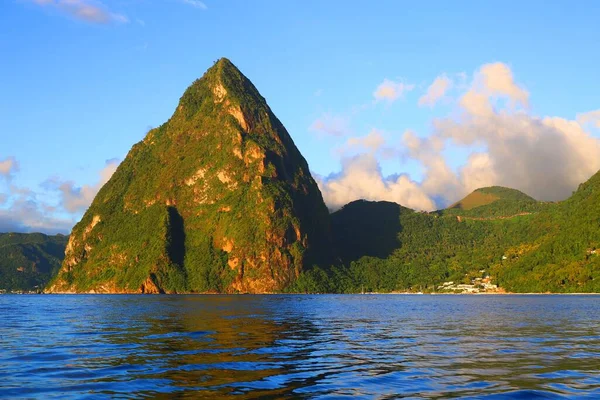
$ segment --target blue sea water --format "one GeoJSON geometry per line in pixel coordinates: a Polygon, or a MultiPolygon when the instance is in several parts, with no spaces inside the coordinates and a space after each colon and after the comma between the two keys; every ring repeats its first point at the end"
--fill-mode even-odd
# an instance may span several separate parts
{"type": "Polygon", "coordinates": [[[0,300],[0,398],[325,398],[492,398],[600,398],[600,296],[542,296],[374,295],[154,296],[104,295],[1,295],[0,300]]]}

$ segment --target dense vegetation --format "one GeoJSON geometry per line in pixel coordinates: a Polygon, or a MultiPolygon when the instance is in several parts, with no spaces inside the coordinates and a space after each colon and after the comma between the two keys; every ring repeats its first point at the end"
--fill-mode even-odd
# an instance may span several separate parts
{"type": "Polygon", "coordinates": [[[150,131],[143,140],[135,145],[109,181],[100,191],[81,221],[74,227],[64,265],[49,291],[107,291],[136,292],[149,290],[171,292],[268,292],[280,290],[297,278],[304,266],[331,260],[328,212],[306,162],[295,146],[291,138],[252,83],[229,60],[221,59],[185,91],[173,116],[163,125],[150,131]]]}
{"type": "Polygon", "coordinates": [[[544,209],[549,207],[549,203],[539,202],[531,197],[517,190],[498,186],[477,189],[460,201],[439,212],[442,215],[453,215],[468,218],[485,218],[489,219],[501,217],[510,217],[525,214],[536,213],[544,209]]]}
{"type": "Polygon", "coordinates": [[[420,213],[386,202],[354,201],[331,215],[334,240],[343,263],[329,268],[318,267],[305,271],[289,290],[300,292],[329,292],[352,293],[364,291],[388,292],[393,291],[432,291],[443,282],[450,281],[467,284],[477,277],[491,276],[493,281],[508,291],[521,292],[600,292],[600,178],[600,173],[580,187],[573,197],[561,204],[541,203],[516,190],[497,187],[480,189],[449,209],[431,213],[420,213]]]}
{"type": "Polygon", "coordinates": [[[57,273],[62,261],[67,240],[67,236],[61,235],[49,236],[39,233],[24,234],[20,233],[0,233],[0,290],[7,291],[36,291],[42,289],[47,282],[57,273]]]}
{"type": "Polygon", "coordinates": [[[600,292],[600,249],[600,230],[600,172],[582,184],[572,197],[547,211],[538,214],[532,224],[546,227],[545,231],[534,240],[530,238],[519,247],[512,248],[509,254],[509,261],[503,266],[497,265],[495,271],[500,283],[513,291],[526,292],[600,292]]]}
{"type": "MultiPolygon", "coordinates": [[[[185,91],[173,116],[135,145],[72,232],[61,270],[48,287],[49,292],[136,292],[149,293],[326,292],[353,293],[365,291],[434,291],[441,283],[449,281],[466,284],[485,277],[510,292],[600,292],[600,173],[585,182],[571,198],[561,203],[542,203],[517,190],[497,186],[478,189],[447,209],[430,213],[416,212],[395,203],[356,201],[329,215],[306,163],[288,133],[251,82],[227,59],[221,59],[185,91]]],[[[57,270],[67,238],[32,236],[27,238],[0,235],[0,283],[9,289],[40,286],[57,270]]]]}

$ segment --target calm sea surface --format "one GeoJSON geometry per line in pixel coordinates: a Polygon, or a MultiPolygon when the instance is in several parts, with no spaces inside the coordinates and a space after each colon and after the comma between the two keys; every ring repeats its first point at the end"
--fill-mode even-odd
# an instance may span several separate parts
{"type": "Polygon", "coordinates": [[[121,397],[142,398],[392,398],[406,397],[573,398],[600,398],[600,296],[455,296],[401,295],[241,296],[1,295],[0,300],[0,398],[86,398],[121,397]]]}

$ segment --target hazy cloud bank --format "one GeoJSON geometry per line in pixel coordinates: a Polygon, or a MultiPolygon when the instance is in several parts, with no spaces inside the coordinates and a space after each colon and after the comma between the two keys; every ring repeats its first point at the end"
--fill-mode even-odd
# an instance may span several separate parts
{"type": "MultiPolygon", "coordinates": [[[[363,152],[342,159],[341,171],[318,180],[326,202],[331,209],[336,209],[350,201],[362,198],[370,200],[391,200],[411,208],[430,210],[443,207],[480,187],[500,185],[518,189],[540,200],[561,200],[566,198],[583,182],[600,169],[600,142],[588,129],[600,126],[600,110],[579,114],[575,120],[549,116],[537,116],[529,113],[529,92],[516,82],[509,66],[502,63],[483,64],[471,77],[470,84],[453,95],[454,108],[450,116],[432,121],[433,129],[425,136],[418,136],[414,131],[405,131],[396,150],[404,158],[417,161],[424,170],[423,180],[417,182],[402,174],[386,177],[381,174],[379,159],[373,152],[374,143],[381,148],[387,144],[368,137],[348,139],[342,150],[350,144],[361,147],[363,152]],[[448,149],[467,149],[471,154],[457,172],[451,168],[443,152],[448,149]],[[477,152],[473,148],[484,149],[477,152]]],[[[432,106],[454,87],[453,83],[445,74],[437,77],[418,101],[419,106],[432,106]]]]}
{"type": "MultiPolygon", "coordinates": [[[[55,177],[47,179],[37,190],[12,184],[12,179],[5,179],[0,188],[4,187],[4,192],[0,192],[0,232],[21,232],[68,233],[80,216],[89,206],[100,189],[110,178],[119,164],[119,160],[113,159],[107,161],[104,167],[99,173],[98,181],[92,185],[77,186],[74,182],[55,177]],[[51,197],[55,197],[57,201],[50,201],[51,197]]],[[[4,177],[9,178],[18,170],[18,162],[11,156],[0,162],[0,178],[4,177]]]]}

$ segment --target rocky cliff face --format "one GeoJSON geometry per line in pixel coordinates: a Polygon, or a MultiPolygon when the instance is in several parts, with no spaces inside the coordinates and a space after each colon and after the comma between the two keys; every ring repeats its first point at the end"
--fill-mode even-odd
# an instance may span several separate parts
{"type": "Polygon", "coordinates": [[[232,292],[262,293],[281,290],[293,281],[303,268],[317,262],[329,262],[330,237],[328,213],[316,184],[310,174],[308,166],[281,122],[277,119],[252,83],[228,59],[221,59],[186,90],[170,120],[147,134],[145,138],[134,146],[108,183],[103,187],[82,219],[72,231],[61,270],[49,287],[47,292],[125,292],[129,293],[232,292]]]}

